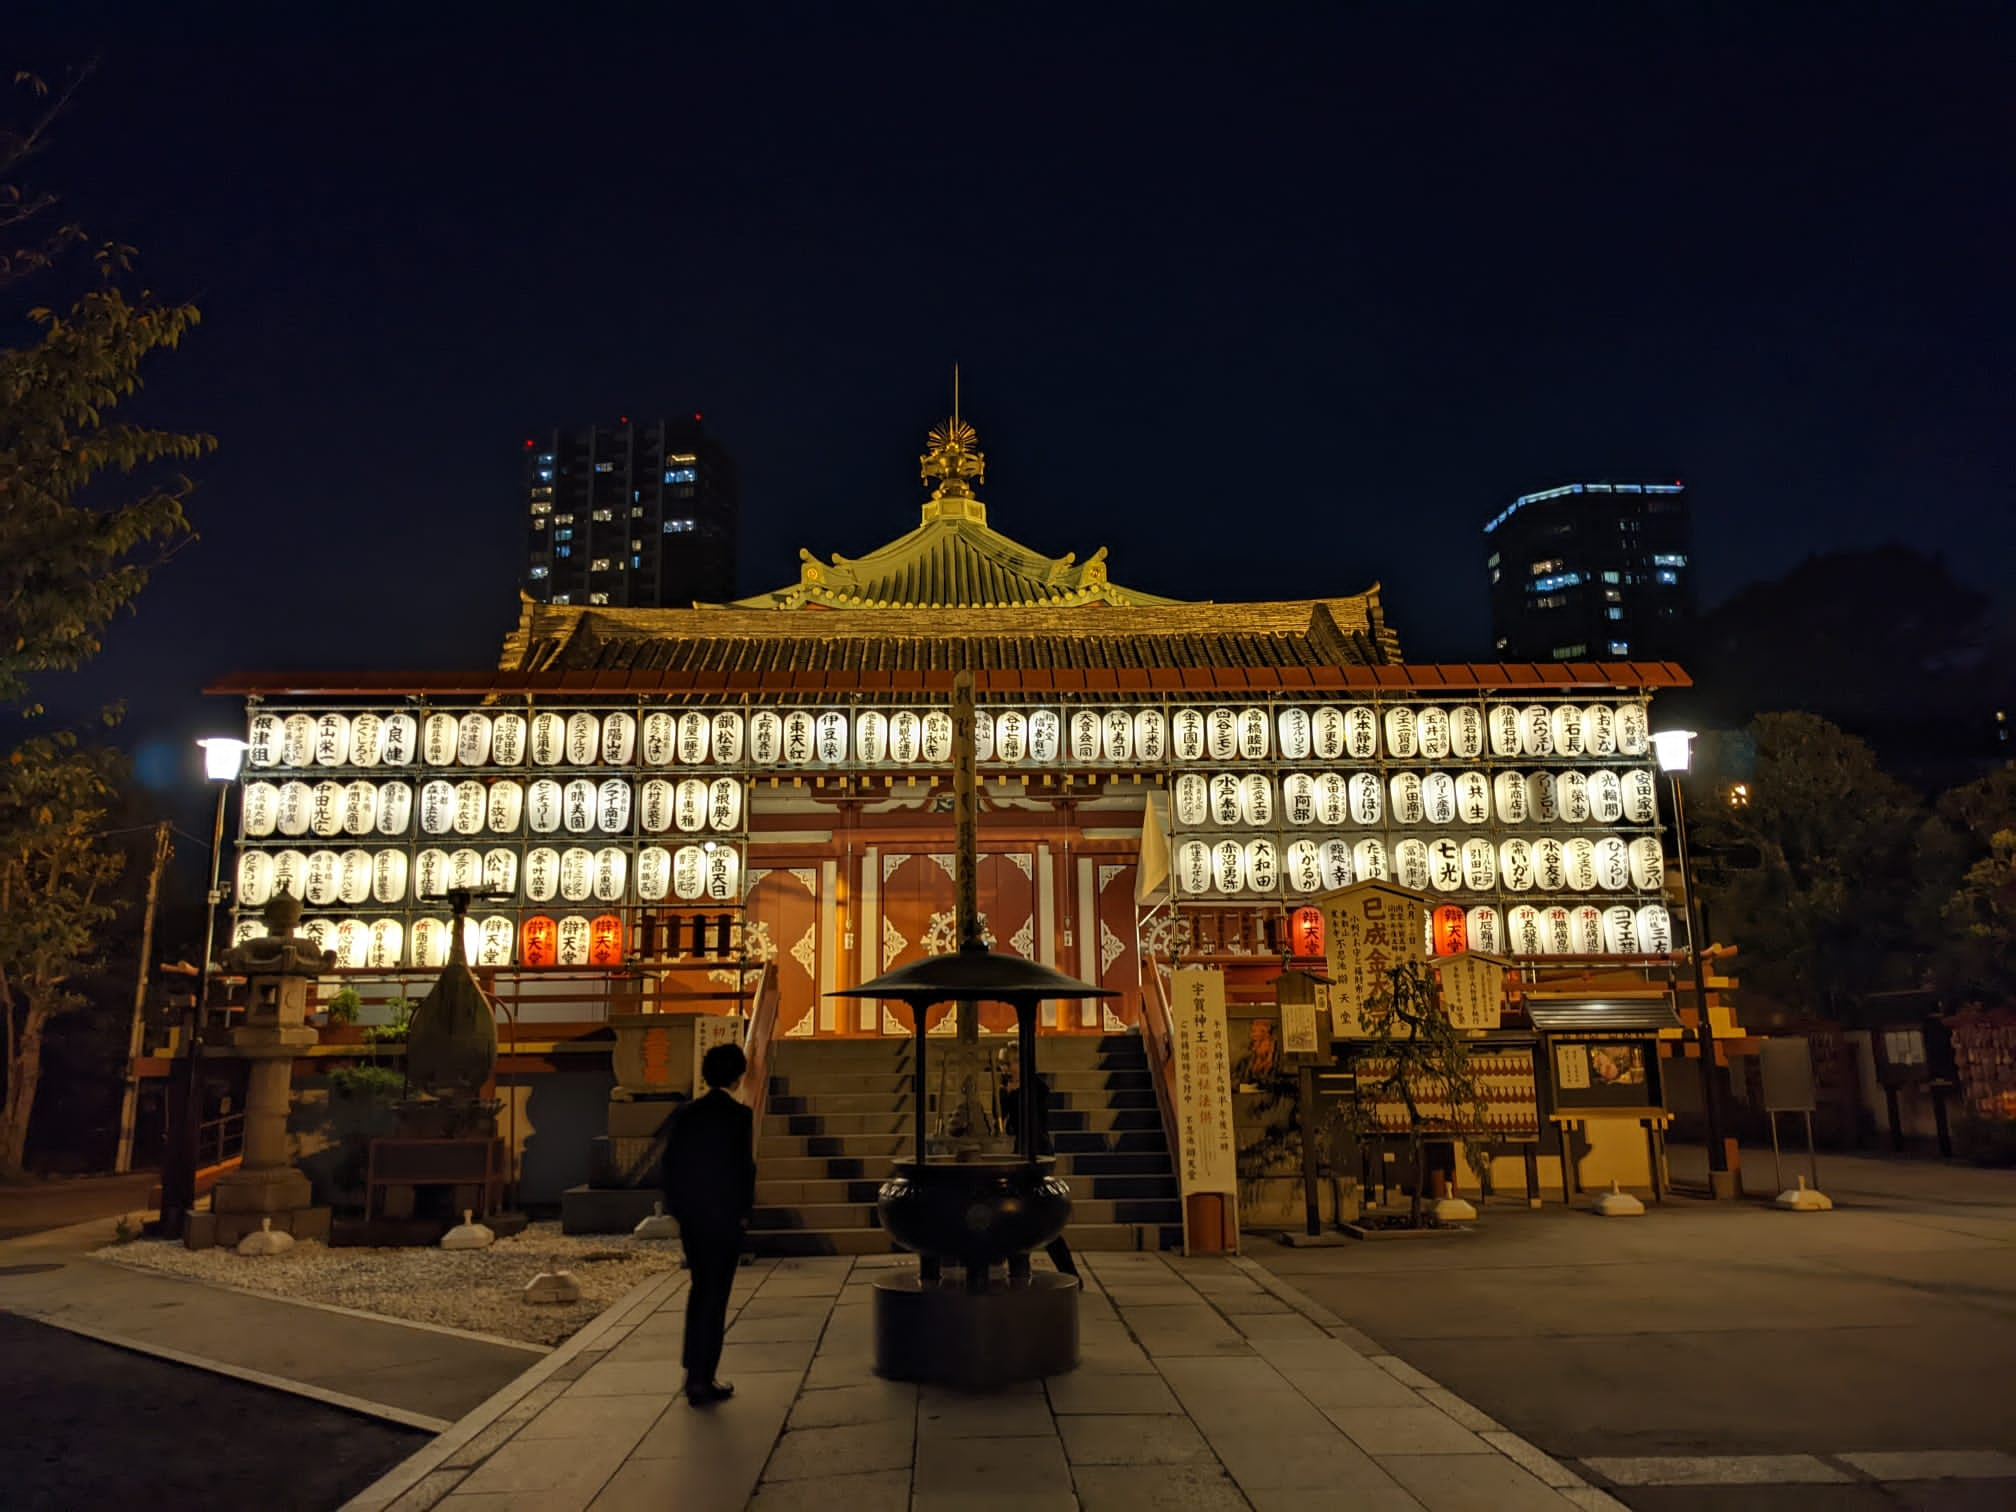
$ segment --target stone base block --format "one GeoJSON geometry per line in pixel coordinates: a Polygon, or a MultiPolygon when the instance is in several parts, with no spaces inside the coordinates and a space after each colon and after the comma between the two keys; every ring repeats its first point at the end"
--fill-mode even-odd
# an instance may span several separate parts
{"type": "Polygon", "coordinates": [[[630,1234],[642,1219],[651,1215],[655,1205],[663,1200],[661,1192],[648,1188],[605,1189],[578,1185],[562,1193],[562,1232],[568,1234],[630,1234]]]}
{"type": "Polygon", "coordinates": [[[607,1134],[616,1139],[632,1138],[654,1139],[674,1108],[685,1099],[669,1096],[619,1098],[611,1097],[607,1110],[607,1134]]]}
{"type": "Polygon", "coordinates": [[[1025,1281],[991,1283],[985,1291],[969,1291],[956,1271],[946,1282],[924,1282],[913,1272],[900,1272],[881,1277],[874,1284],[875,1371],[888,1379],[943,1384],[977,1392],[1070,1371],[1078,1364],[1078,1280],[1062,1274],[1036,1272],[1025,1281]]]}
{"type": "Polygon", "coordinates": [[[327,1244],[331,1236],[331,1209],[307,1206],[295,1210],[272,1213],[215,1211],[190,1215],[185,1232],[185,1246],[190,1249],[204,1249],[212,1247],[233,1248],[247,1235],[259,1231],[264,1221],[270,1219],[274,1230],[290,1234],[297,1241],[314,1240],[327,1244]]]}
{"type": "MultiPolygon", "coordinates": [[[[311,1186],[305,1174],[290,1166],[261,1169],[240,1168],[219,1174],[212,1191],[212,1210],[219,1215],[229,1213],[275,1215],[310,1206],[312,1201],[311,1186]]],[[[255,1220],[250,1227],[255,1231],[259,1225],[255,1220]]]]}

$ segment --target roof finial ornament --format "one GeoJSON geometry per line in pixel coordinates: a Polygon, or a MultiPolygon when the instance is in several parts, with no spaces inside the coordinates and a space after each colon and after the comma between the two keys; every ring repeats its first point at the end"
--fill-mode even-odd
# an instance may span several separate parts
{"type": "Polygon", "coordinates": [[[941,518],[962,518],[985,524],[985,507],[974,495],[970,482],[984,483],[985,471],[984,455],[977,448],[977,431],[961,417],[960,372],[955,362],[952,417],[927,432],[927,451],[920,459],[920,476],[926,480],[938,480],[930,499],[923,506],[922,517],[925,524],[941,518]]]}

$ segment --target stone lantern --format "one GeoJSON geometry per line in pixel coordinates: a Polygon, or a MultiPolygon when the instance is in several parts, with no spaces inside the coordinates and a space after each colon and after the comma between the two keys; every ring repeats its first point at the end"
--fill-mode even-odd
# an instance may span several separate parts
{"type": "Polygon", "coordinates": [[[233,947],[223,958],[224,969],[247,978],[248,997],[244,1023],[232,1030],[230,1054],[248,1063],[242,1159],[237,1169],[221,1174],[213,1187],[211,1213],[191,1215],[186,1240],[189,1247],[232,1246],[270,1220],[271,1227],[298,1238],[328,1239],[330,1209],[313,1205],[309,1179],[289,1160],[287,1131],[295,1055],[318,1042],[317,1032],[305,1023],[308,983],[334,967],[334,956],[295,934],[301,913],[300,900],[284,893],[273,898],[263,912],[268,934],[233,947]]]}

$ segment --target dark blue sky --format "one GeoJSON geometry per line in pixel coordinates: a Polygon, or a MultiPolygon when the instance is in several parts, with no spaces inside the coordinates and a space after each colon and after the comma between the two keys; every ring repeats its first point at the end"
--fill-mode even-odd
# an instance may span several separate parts
{"type": "Polygon", "coordinates": [[[541,21],[415,6],[310,29],[321,8],[133,20],[112,7],[49,6],[0,61],[49,73],[94,52],[102,68],[42,171],[97,232],[137,243],[151,283],[203,305],[201,330],[154,370],[145,412],[218,435],[193,511],[204,539],[163,572],[79,694],[129,696],[135,740],[192,729],[204,681],[232,667],[487,663],[515,610],[521,438],[552,423],[703,410],[743,465],[745,592],[794,579],[797,547],[857,553],[915,524],[922,431],[945,410],[955,356],[988,459],[992,523],[1048,553],[1110,546],[1115,580],[1168,594],[1233,599],[1351,592],[1379,578],[1411,659],[1488,655],[1479,525],[1515,494],[1582,477],[1683,477],[1692,489],[1706,596],[1782,571],[1817,548],[1901,539],[1949,554],[1964,577],[2003,591],[2016,555],[2015,414],[2016,24],[2004,5],[1103,7],[549,7],[541,21]]]}

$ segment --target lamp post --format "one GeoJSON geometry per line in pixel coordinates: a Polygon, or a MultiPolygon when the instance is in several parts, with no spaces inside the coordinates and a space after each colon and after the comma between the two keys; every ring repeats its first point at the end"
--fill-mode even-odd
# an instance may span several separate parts
{"type": "Polygon", "coordinates": [[[207,897],[204,943],[194,1007],[184,1015],[184,1085],[178,1137],[167,1154],[163,1176],[163,1229],[172,1236],[180,1236],[194,1207],[203,1105],[202,1041],[214,955],[217,910],[222,901],[221,860],[228,797],[242,767],[248,743],[233,737],[207,737],[196,742],[203,750],[206,779],[216,785],[217,792],[210,859],[210,882],[207,897]]]}
{"type": "Polygon", "coordinates": [[[1704,1123],[1706,1132],[1708,1177],[1711,1199],[1733,1194],[1714,1075],[1715,1053],[1705,977],[1704,942],[1687,838],[1682,777],[1690,767],[1694,730],[1668,730],[1652,735],[1657,764],[1669,779],[1681,881],[1697,1007],[1697,1037],[1700,1057],[1704,1123]]]}

